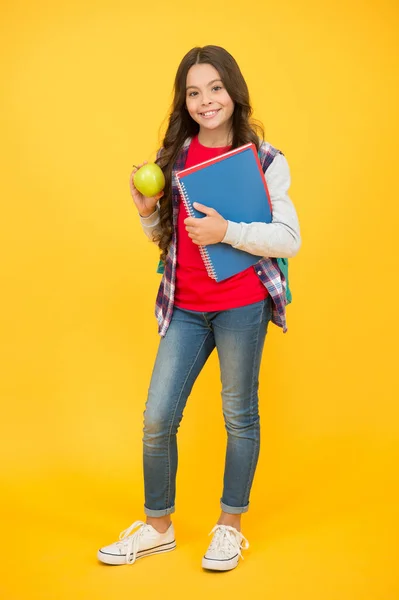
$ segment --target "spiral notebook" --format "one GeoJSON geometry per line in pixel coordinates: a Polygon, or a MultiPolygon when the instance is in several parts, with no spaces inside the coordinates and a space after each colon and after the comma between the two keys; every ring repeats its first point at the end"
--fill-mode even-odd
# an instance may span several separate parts
{"type": "MultiPolygon", "coordinates": [[[[261,222],[270,223],[272,219],[272,210],[270,198],[266,182],[255,145],[250,143],[230,151],[212,159],[178,172],[176,175],[183,202],[189,215],[198,218],[204,218],[204,214],[194,209],[193,203],[197,202],[214,209],[226,219],[235,222],[249,223],[254,222],[261,222]]],[[[198,246],[209,276],[219,282],[239,273],[255,264],[264,257],[247,253],[224,243],[218,243],[205,246],[198,246]]]]}

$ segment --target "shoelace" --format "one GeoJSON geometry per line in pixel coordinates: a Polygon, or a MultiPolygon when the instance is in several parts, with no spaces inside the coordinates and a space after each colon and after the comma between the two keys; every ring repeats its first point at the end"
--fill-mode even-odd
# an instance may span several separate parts
{"type": "Polygon", "coordinates": [[[120,533],[119,538],[122,542],[117,542],[117,545],[124,547],[126,547],[126,564],[133,564],[136,560],[136,556],[138,551],[140,539],[144,533],[147,526],[143,521],[136,521],[130,526],[125,530],[120,533]],[[140,527],[134,534],[130,535],[133,530],[138,527],[140,527]],[[129,557],[132,553],[132,558],[129,557]]]}
{"type": "Polygon", "coordinates": [[[231,544],[238,553],[240,557],[244,560],[244,557],[242,556],[241,549],[245,550],[249,548],[249,542],[243,535],[243,534],[233,527],[217,524],[208,535],[215,534],[210,546],[209,550],[216,550],[225,555],[228,551],[225,545],[231,544]]]}

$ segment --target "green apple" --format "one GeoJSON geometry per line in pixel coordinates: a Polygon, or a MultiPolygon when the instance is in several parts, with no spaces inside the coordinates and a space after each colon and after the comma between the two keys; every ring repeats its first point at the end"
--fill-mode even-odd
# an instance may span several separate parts
{"type": "Polygon", "coordinates": [[[147,163],[140,168],[135,174],[133,179],[134,185],[140,193],[149,198],[154,197],[164,189],[165,183],[164,175],[162,170],[156,163],[147,163]]]}

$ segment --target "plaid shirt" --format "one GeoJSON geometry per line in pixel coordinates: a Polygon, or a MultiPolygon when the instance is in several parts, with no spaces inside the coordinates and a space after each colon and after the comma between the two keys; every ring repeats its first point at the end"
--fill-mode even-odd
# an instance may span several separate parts
{"type": "MultiPolygon", "coordinates": [[[[174,302],[176,271],[177,239],[177,223],[180,200],[180,194],[176,179],[176,173],[184,168],[191,139],[189,137],[184,144],[177,158],[172,174],[173,233],[163,271],[163,275],[156,300],[155,314],[158,322],[158,332],[163,337],[166,333],[172,318],[174,302]]],[[[287,302],[287,285],[284,273],[280,270],[277,258],[263,258],[253,266],[261,282],[267,289],[273,301],[272,322],[283,329],[284,334],[287,331],[285,309],[287,302]]],[[[281,152],[264,141],[259,148],[259,157],[264,173],[272,163],[276,155],[281,152]]]]}

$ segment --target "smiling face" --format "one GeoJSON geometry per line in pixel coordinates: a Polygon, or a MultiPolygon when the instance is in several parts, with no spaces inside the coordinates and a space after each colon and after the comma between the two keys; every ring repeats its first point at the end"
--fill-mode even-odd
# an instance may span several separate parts
{"type": "Polygon", "coordinates": [[[199,136],[203,141],[211,144],[216,141],[222,145],[227,144],[232,122],[232,117],[234,110],[234,104],[222,82],[219,73],[212,65],[205,63],[192,65],[187,74],[186,85],[186,107],[192,119],[199,124],[200,129],[199,136]]]}

